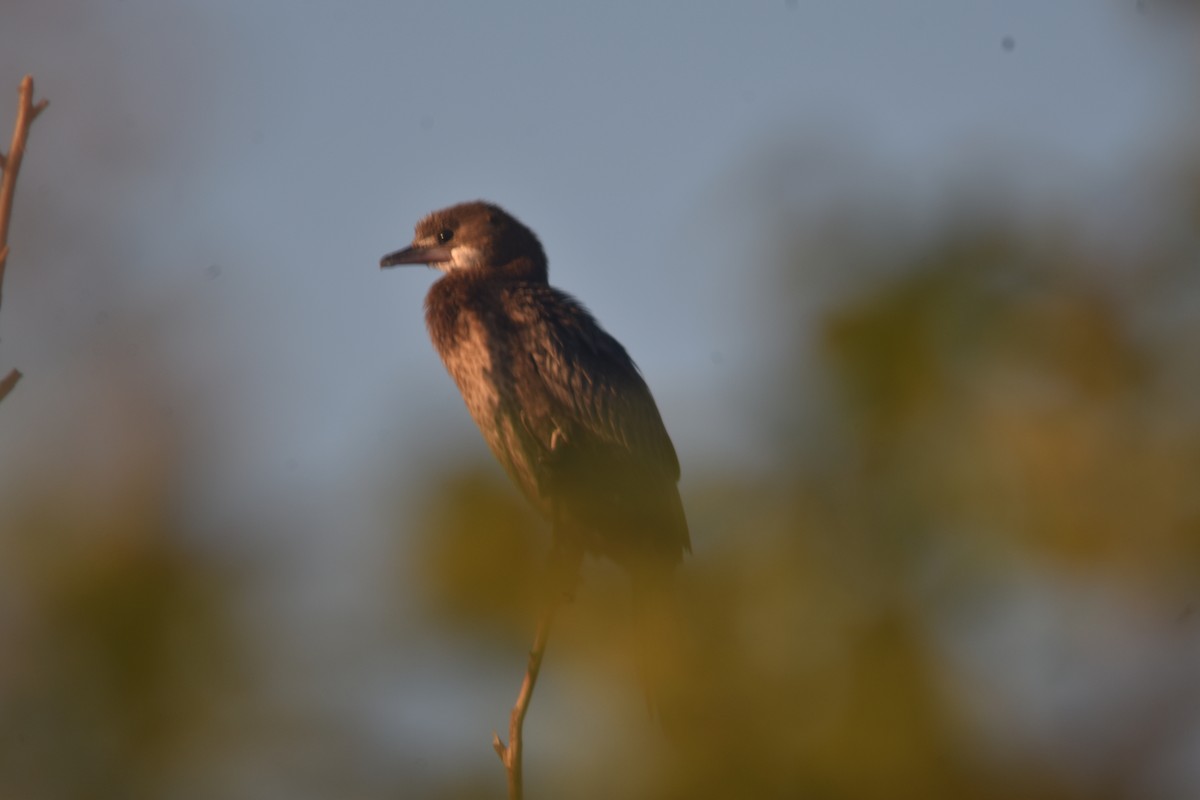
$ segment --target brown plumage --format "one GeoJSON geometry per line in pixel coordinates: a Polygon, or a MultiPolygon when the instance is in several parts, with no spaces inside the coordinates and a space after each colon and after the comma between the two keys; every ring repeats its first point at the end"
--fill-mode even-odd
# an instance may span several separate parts
{"type": "Polygon", "coordinates": [[[381,265],[427,264],[444,272],[426,297],[426,321],[431,338],[489,446],[512,480],[552,524],[556,548],[608,556],[626,568],[633,576],[636,590],[662,583],[690,548],[688,527],[676,485],[680,474],[678,459],[648,387],[623,347],[575,299],[549,285],[545,253],[534,233],[496,205],[473,201],[435,212],[418,222],[412,246],[382,258],[381,265]]]}

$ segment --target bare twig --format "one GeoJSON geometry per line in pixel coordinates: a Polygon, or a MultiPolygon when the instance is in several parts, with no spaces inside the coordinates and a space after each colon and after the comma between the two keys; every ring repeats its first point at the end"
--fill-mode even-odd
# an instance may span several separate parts
{"type": "Polygon", "coordinates": [[[497,733],[493,732],[493,747],[506,769],[509,800],[522,800],[523,790],[522,752],[523,747],[522,736],[523,724],[538,677],[543,657],[555,615],[565,598],[556,596],[549,603],[539,621],[533,645],[529,654],[527,670],[515,705],[511,713],[509,729],[509,742],[506,746],[497,733]]]}
{"type": "MultiPolygon", "coordinates": [[[[24,153],[30,127],[33,121],[49,105],[46,99],[33,103],[34,90],[33,77],[26,75],[20,85],[17,115],[10,147],[7,155],[0,153],[0,169],[4,173],[0,182],[0,303],[3,297],[3,283],[9,251],[7,240],[16,183],[24,153]]],[[[0,383],[0,402],[4,399],[21,378],[21,373],[14,368],[0,383]]]]}
{"type": "Polygon", "coordinates": [[[16,369],[12,369],[0,382],[0,401],[3,401],[16,385],[22,377],[22,373],[16,369]]]}
{"type": "Polygon", "coordinates": [[[0,301],[2,301],[2,288],[8,253],[7,238],[12,209],[13,197],[30,127],[33,121],[48,106],[48,101],[44,99],[35,104],[33,100],[34,88],[32,76],[26,75],[20,84],[18,110],[11,145],[7,155],[0,154],[0,165],[3,169],[3,178],[0,182],[0,301]]]}

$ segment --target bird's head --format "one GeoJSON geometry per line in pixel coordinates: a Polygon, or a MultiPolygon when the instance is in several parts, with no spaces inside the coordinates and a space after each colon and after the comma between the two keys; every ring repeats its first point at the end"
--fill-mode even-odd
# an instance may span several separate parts
{"type": "Polygon", "coordinates": [[[447,273],[472,270],[528,280],[547,280],[547,262],[542,246],[533,232],[498,206],[479,201],[456,205],[430,214],[417,223],[412,244],[408,247],[382,257],[380,267],[414,264],[426,264],[447,273]]]}

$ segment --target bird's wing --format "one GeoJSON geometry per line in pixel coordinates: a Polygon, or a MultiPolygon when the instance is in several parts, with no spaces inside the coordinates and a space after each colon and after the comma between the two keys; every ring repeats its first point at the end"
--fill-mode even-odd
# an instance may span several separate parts
{"type": "Polygon", "coordinates": [[[532,368],[552,407],[542,407],[532,398],[522,405],[536,417],[528,420],[547,448],[554,449],[555,431],[573,445],[606,447],[628,455],[630,468],[650,470],[674,482],[681,475],[678,458],[647,385],[622,345],[600,327],[584,307],[571,297],[548,286],[540,285],[519,292],[520,299],[512,304],[525,351],[529,354],[532,368]]]}

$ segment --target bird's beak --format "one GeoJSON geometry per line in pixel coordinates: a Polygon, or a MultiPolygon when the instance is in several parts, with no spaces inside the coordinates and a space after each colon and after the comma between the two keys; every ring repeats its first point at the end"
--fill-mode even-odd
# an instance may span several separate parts
{"type": "Polygon", "coordinates": [[[421,247],[411,246],[384,256],[379,263],[381,268],[412,264],[426,264],[430,265],[449,261],[452,259],[451,248],[442,246],[421,247]]]}

